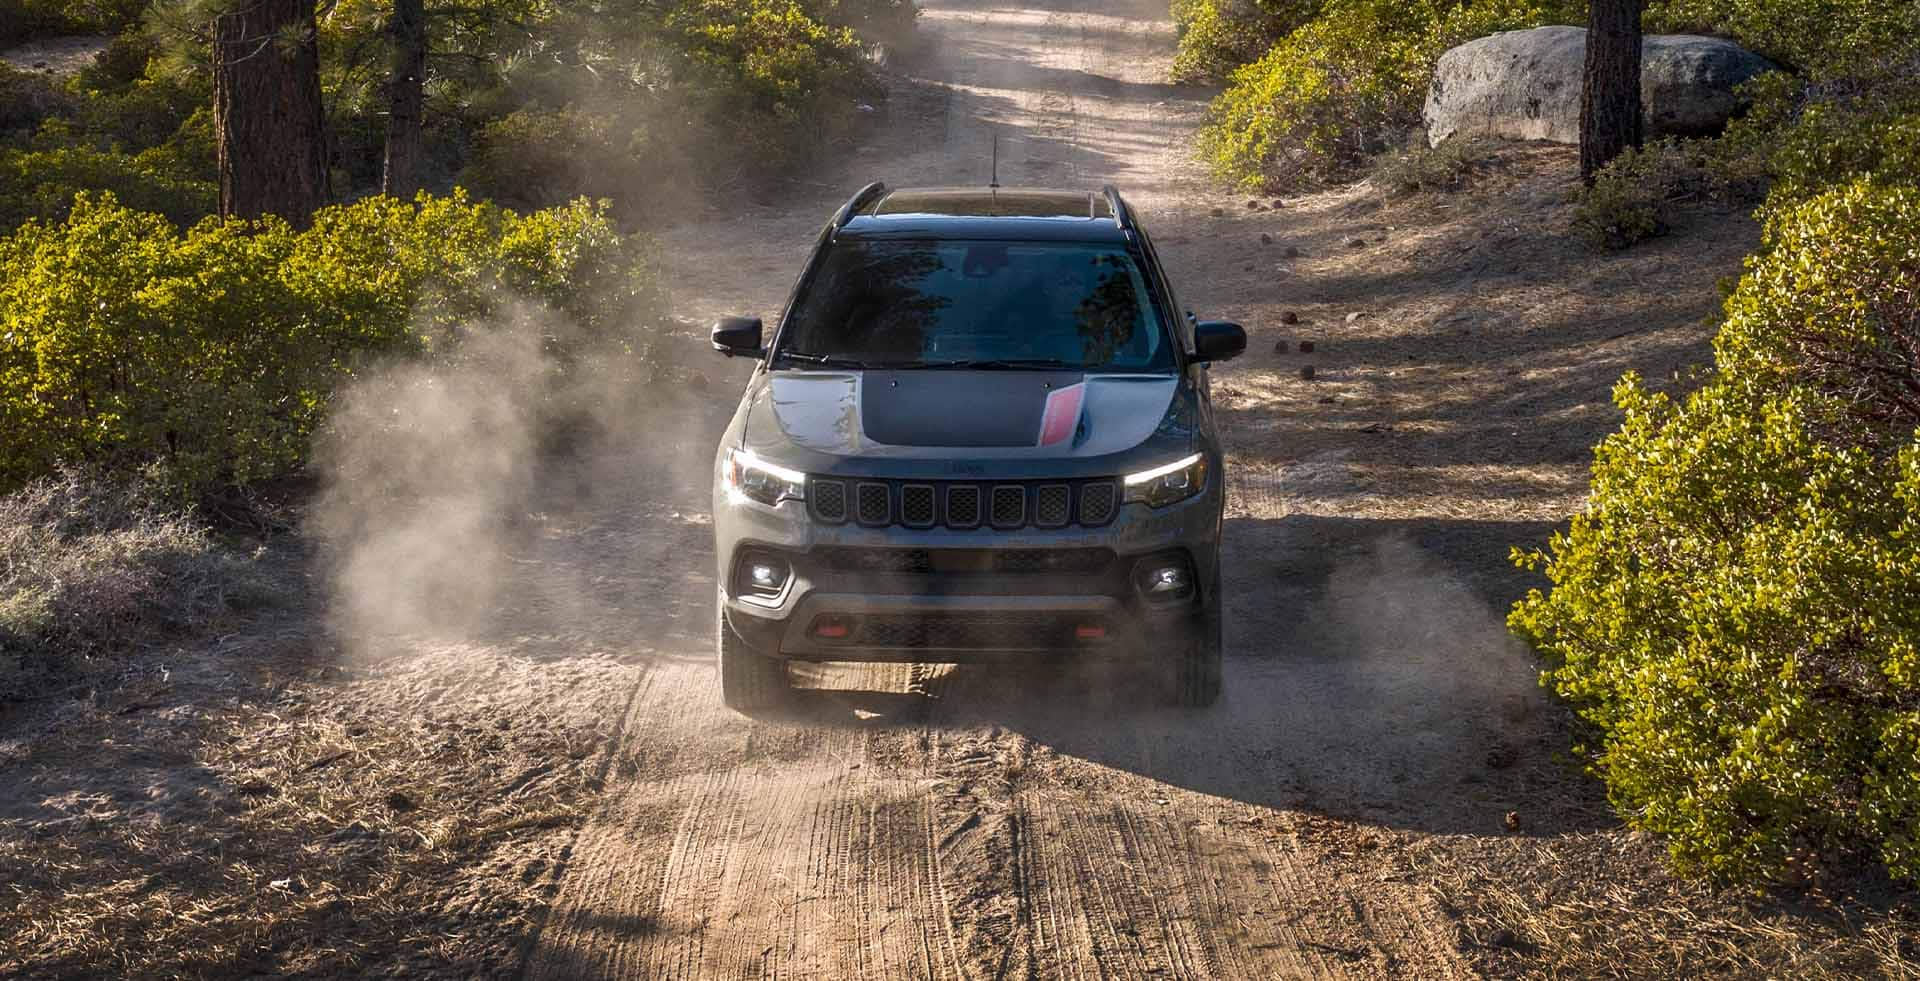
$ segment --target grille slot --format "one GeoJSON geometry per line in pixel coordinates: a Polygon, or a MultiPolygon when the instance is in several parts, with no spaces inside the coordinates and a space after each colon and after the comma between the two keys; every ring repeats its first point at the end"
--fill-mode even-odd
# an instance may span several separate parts
{"type": "Polygon", "coordinates": [[[1102,526],[1112,520],[1117,509],[1117,496],[1115,484],[1109,482],[1095,482],[1082,485],[1080,492],[1080,505],[1079,520],[1082,525],[1091,526],[1102,526]]]}
{"type": "Polygon", "coordinates": [[[1026,492],[1024,486],[1014,485],[1001,485],[993,487],[991,501],[991,522],[995,528],[1007,529],[1021,527],[1026,521],[1026,492]]]}
{"type": "Polygon", "coordinates": [[[1034,523],[1041,528],[1057,528],[1065,525],[1071,520],[1072,506],[1072,490],[1067,484],[1041,486],[1035,495],[1034,516],[1034,523]]]}
{"type": "Polygon", "coordinates": [[[901,491],[901,523],[914,528],[931,528],[936,522],[936,491],[931,485],[906,485],[901,491]]]}
{"type": "Polygon", "coordinates": [[[889,575],[978,574],[1032,575],[1045,574],[1091,575],[1104,571],[1113,560],[1113,552],[1103,548],[1029,549],[959,549],[871,548],[855,546],[831,546],[819,549],[816,554],[825,565],[836,572],[889,575]]]}
{"type": "Polygon", "coordinates": [[[836,480],[822,480],[816,479],[811,481],[808,496],[811,502],[814,514],[817,519],[830,524],[841,524],[847,519],[846,496],[846,488],[843,482],[836,480]]]}
{"type": "Polygon", "coordinates": [[[968,529],[978,527],[981,522],[981,489],[975,485],[953,485],[946,488],[946,509],[945,522],[948,527],[959,529],[968,529]]]}
{"type": "Polygon", "coordinates": [[[853,620],[847,637],[828,642],[837,646],[900,649],[1041,650],[1060,649],[1085,645],[1076,639],[1074,626],[1087,621],[1048,614],[1005,613],[979,613],[920,616],[879,614],[842,618],[853,620]]]}
{"type": "Polygon", "coordinates": [[[881,526],[888,524],[891,516],[890,499],[890,489],[887,484],[875,482],[862,482],[857,487],[856,503],[859,522],[864,525],[881,526]]]}

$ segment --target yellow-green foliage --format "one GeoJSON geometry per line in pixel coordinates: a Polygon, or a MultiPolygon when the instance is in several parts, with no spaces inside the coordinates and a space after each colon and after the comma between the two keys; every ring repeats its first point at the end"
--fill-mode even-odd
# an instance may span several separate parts
{"type": "Polygon", "coordinates": [[[1331,179],[1348,174],[1369,155],[1385,150],[1399,134],[1417,124],[1434,64],[1447,48],[1485,34],[1564,20],[1571,14],[1568,3],[1552,0],[1331,0],[1322,14],[1281,41],[1260,60],[1233,73],[1232,86],[1215,101],[1200,146],[1218,174],[1246,187],[1282,187],[1331,179]]]}
{"type": "Polygon", "coordinates": [[[1642,22],[1649,33],[1705,33],[1726,36],[1800,73],[1828,79],[1857,73],[1909,39],[1917,22],[1914,5],[1904,0],[1650,0],[1642,22]]]}
{"type": "Polygon", "coordinates": [[[1920,483],[1920,191],[1863,179],[1772,214],[1764,253],[1750,262],[1716,344],[1718,371],[1704,388],[1680,402],[1647,390],[1631,375],[1615,391],[1626,425],[1597,449],[1590,505],[1546,551],[1516,556],[1555,584],[1518,603],[1510,622],[1550,658],[1546,678],[1595,728],[1591,759],[1619,810],[1634,826],[1663,833],[1682,868],[1730,879],[1788,878],[1841,854],[1875,853],[1897,877],[1920,877],[1920,483]]]}
{"type": "Polygon", "coordinates": [[[879,92],[861,60],[859,40],[850,28],[828,26],[795,0],[701,0],[686,3],[667,18],[666,25],[692,59],[689,94],[705,104],[702,119],[715,143],[730,148],[719,170],[734,169],[753,176],[777,173],[810,159],[811,154],[845,133],[857,115],[854,107],[858,98],[878,98],[879,92]]]}
{"type": "Polygon", "coordinates": [[[603,208],[583,202],[525,217],[457,195],[405,203],[382,197],[320,211],[306,232],[272,219],[251,223],[208,219],[181,233],[161,215],[135,211],[106,194],[81,196],[64,222],[30,222],[0,241],[0,432],[0,487],[32,478],[66,461],[84,460],[119,469],[157,465],[182,488],[258,480],[298,469],[334,388],[372,356],[445,351],[508,302],[529,301],[559,310],[553,319],[589,337],[624,331],[652,298],[629,243],[615,231],[603,208]]]}
{"type": "Polygon", "coordinates": [[[1319,13],[1323,0],[1172,0],[1171,11],[1179,33],[1179,43],[1171,74],[1176,81],[1203,82],[1224,80],[1237,68],[1259,59],[1275,43],[1319,13]]]}

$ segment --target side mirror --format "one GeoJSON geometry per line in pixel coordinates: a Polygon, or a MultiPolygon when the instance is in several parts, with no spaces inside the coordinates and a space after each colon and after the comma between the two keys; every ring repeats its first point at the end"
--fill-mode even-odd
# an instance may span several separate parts
{"type": "Polygon", "coordinates": [[[1224,321],[1200,321],[1194,327],[1195,346],[1194,359],[1204,362],[1228,361],[1244,352],[1247,342],[1245,330],[1238,324],[1224,321]]]}
{"type": "Polygon", "coordinates": [[[729,357],[740,356],[760,357],[764,352],[762,346],[763,322],[758,317],[724,317],[715,322],[710,335],[713,349],[729,357]]]}

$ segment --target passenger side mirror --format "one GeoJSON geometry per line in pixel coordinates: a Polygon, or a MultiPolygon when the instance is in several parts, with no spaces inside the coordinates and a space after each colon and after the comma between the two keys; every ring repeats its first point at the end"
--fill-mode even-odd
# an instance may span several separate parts
{"type": "Polygon", "coordinates": [[[1247,342],[1245,330],[1238,324],[1224,321],[1201,321],[1195,324],[1194,334],[1195,346],[1194,358],[1202,362],[1213,362],[1229,360],[1244,352],[1247,342]]]}
{"type": "Polygon", "coordinates": [[[758,317],[724,317],[717,320],[711,330],[711,342],[715,350],[729,357],[741,356],[761,357],[764,353],[762,346],[763,322],[758,317]]]}

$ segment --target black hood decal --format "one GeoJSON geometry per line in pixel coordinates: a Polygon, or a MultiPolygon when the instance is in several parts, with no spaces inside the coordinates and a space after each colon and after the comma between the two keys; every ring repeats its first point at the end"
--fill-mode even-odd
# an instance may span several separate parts
{"type": "MultiPolygon", "coordinates": [[[[946,447],[1032,447],[1041,443],[1050,398],[1083,382],[1080,371],[1021,371],[869,370],[860,381],[860,411],[865,437],[877,443],[899,446],[946,447]]],[[[1080,405],[1076,399],[1071,406],[1076,414],[1080,405]]]]}

